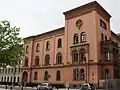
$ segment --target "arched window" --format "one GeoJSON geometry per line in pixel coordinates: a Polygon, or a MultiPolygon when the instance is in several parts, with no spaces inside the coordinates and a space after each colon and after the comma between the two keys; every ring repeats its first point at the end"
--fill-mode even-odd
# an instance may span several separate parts
{"type": "Polygon", "coordinates": [[[50,48],[50,41],[47,41],[46,46],[46,50],[49,50],[50,48]]]}
{"type": "Polygon", "coordinates": [[[79,72],[78,68],[74,68],[76,69],[73,69],[73,80],[79,80],[79,72]]]}
{"type": "Polygon", "coordinates": [[[44,80],[48,80],[49,77],[47,76],[49,75],[47,70],[46,72],[45,70],[44,79],[44,80]]]}
{"type": "Polygon", "coordinates": [[[74,50],[72,54],[72,59],[73,63],[79,62],[78,61],[78,54],[77,50],[74,50]]]}
{"type": "Polygon", "coordinates": [[[48,53],[45,57],[45,65],[49,65],[50,63],[50,55],[48,53]]]}
{"type": "Polygon", "coordinates": [[[58,40],[58,48],[61,48],[62,46],[62,39],[60,37],[58,40]]]}
{"type": "Polygon", "coordinates": [[[73,41],[74,44],[78,44],[78,34],[74,34],[73,41]]]}
{"type": "Polygon", "coordinates": [[[106,69],[105,72],[105,79],[110,79],[110,73],[108,69],[106,69]]]}
{"type": "Polygon", "coordinates": [[[16,82],[16,77],[14,77],[14,82],[16,82]]]}
{"type": "Polygon", "coordinates": [[[35,59],[35,65],[38,66],[39,64],[39,56],[36,56],[35,59]]]}
{"type": "Polygon", "coordinates": [[[29,47],[27,44],[25,52],[28,53],[29,47]]]}
{"type": "Polygon", "coordinates": [[[25,59],[24,66],[28,66],[28,57],[25,57],[25,59]]]}
{"type": "Polygon", "coordinates": [[[62,53],[58,52],[60,53],[57,53],[56,60],[56,64],[62,64],[62,53]]]}
{"type": "Polygon", "coordinates": [[[2,75],[1,82],[3,82],[3,77],[2,75]]]}
{"type": "Polygon", "coordinates": [[[110,60],[110,51],[107,49],[105,52],[105,60],[110,60]]]}
{"type": "Polygon", "coordinates": [[[22,80],[23,82],[27,82],[28,80],[28,74],[25,70],[22,75],[22,80]]]}
{"type": "Polygon", "coordinates": [[[10,73],[10,68],[8,68],[8,73],[10,73]]]}
{"type": "Polygon", "coordinates": [[[39,52],[40,48],[39,42],[38,44],[37,42],[36,48],[36,52],[39,52]]]}
{"type": "Polygon", "coordinates": [[[17,80],[18,83],[20,79],[20,78],[18,75],[17,80]]]}
{"type": "Polygon", "coordinates": [[[15,74],[17,70],[17,67],[15,67],[14,70],[15,74]]]}
{"type": "Polygon", "coordinates": [[[37,80],[38,74],[37,72],[34,72],[34,80],[37,80]]]}
{"type": "Polygon", "coordinates": [[[11,68],[11,73],[13,73],[13,68],[11,68]]]}
{"type": "Polygon", "coordinates": [[[11,83],[12,81],[12,75],[10,81],[11,83]]]}
{"type": "Polygon", "coordinates": [[[9,82],[9,75],[7,78],[7,82],[9,82]]]}
{"type": "Polygon", "coordinates": [[[60,75],[60,71],[57,71],[56,75],[56,79],[57,81],[61,80],[60,75]]]}
{"type": "Polygon", "coordinates": [[[4,78],[4,82],[6,82],[6,75],[4,78]]]}
{"type": "Polygon", "coordinates": [[[84,48],[83,47],[80,51],[80,55],[81,59],[82,62],[86,62],[86,53],[84,48]]]}
{"type": "Polygon", "coordinates": [[[86,36],[85,32],[82,32],[81,35],[81,42],[85,42],[86,40],[86,36]]]}
{"type": "Polygon", "coordinates": [[[84,80],[84,69],[80,69],[80,80],[84,80]]]}

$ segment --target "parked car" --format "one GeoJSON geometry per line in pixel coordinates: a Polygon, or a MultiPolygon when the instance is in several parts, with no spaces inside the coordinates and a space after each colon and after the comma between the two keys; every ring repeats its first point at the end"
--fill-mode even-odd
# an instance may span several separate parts
{"type": "Polygon", "coordinates": [[[89,83],[84,83],[80,88],[80,90],[96,90],[95,86],[93,84],[89,83]]]}
{"type": "Polygon", "coordinates": [[[53,90],[52,87],[52,85],[48,83],[40,83],[42,84],[38,85],[38,89],[36,90],[53,90]]]}

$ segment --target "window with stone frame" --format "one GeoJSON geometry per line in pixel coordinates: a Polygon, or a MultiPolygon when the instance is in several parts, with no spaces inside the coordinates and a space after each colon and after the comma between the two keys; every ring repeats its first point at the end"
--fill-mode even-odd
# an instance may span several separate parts
{"type": "Polygon", "coordinates": [[[62,46],[62,39],[60,37],[58,40],[58,48],[61,48],[62,46]]]}
{"type": "Polygon", "coordinates": [[[56,74],[56,81],[60,81],[61,79],[60,71],[58,70],[56,74]]]}
{"type": "Polygon", "coordinates": [[[29,46],[27,44],[25,51],[27,54],[29,51],[29,46]]]}
{"type": "Polygon", "coordinates": [[[50,65],[50,55],[48,53],[45,57],[45,65],[50,65]]]}
{"type": "Polygon", "coordinates": [[[78,34],[74,34],[73,39],[73,44],[78,44],[79,40],[78,39],[78,34]]]}
{"type": "Polygon", "coordinates": [[[108,48],[105,52],[105,60],[110,60],[110,52],[108,48]]]}
{"type": "Polygon", "coordinates": [[[44,76],[44,80],[48,80],[49,77],[47,76],[49,75],[47,70],[46,72],[45,70],[44,76]]]}
{"type": "Polygon", "coordinates": [[[83,47],[80,51],[80,57],[82,58],[80,58],[82,62],[86,62],[86,52],[84,48],[83,47]]]}
{"type": "Polygon", "coordinates": [[[84,73],[84,69],[80,69],[80,80],[84,80],[85,78],[84,79],[85,74],[84,73]]]}
{"type": "Polygon", "coordinates": [[[39,56],[36,56],[35,59],[35,66],[39,66],[39,56]]]}
{"type": "Polygon", "coordinates": [[[40,45],[41,44],[37,43],[36,48],[36,52],[39,52],[40,50],[40,45]]]}
{"type": "Polygon", "coordinates": [[[73,70],[73,80],[78,81],[79,79],[79,70],[80,69],[76,68],[74,69],[73,70]]]}
{"type": "Polygon", "coordinates": [[[47,41],[46,44],[46,50],[50,50],[50,41],[47,41]]]}
{"type": "Polygon", "coordinates": [[[74,50],[72,53],[72,62],[74,63],[78,63],[78,54],[77,50],[74,50]]]}
{"type": "Polygon", "coordinates": [[[34,75],[34,80],[37,80],[38,76],[38,74],[35,70],[34,75]]]}
{"type": "Polygon", "coordinates": [[[62,53],[60,51],[58,54],[57,52],[56,59],[56,64],[62,64],[62,53]]]}
{"type": "Polygon", "coordinates": [[[84,42],[86,42],[86,33],[84,32],[82,32],[80,36],[81,43],[84,42]]]}
{"type": "Polygon", "coordinates": [[[25,57],[25,59],[24,66],[28,66],[28,57],[25,57]]]}

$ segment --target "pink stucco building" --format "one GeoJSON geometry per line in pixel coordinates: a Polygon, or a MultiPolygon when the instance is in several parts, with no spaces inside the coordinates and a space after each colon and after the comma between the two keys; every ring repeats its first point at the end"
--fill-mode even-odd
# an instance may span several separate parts
{"type": "Polygon", "coordinates": [[[100,80],[111,79],[115,79],[120,78],[119,68],[120,64],[119,66],[117,55],[119,50],[119,45],[120,41],[117,36],[110,28],[110,21],[111,15],[99,4],[95,1],[89,3],[63,13],[65,16],[65,26],[51,31],[36,35],[37,36],[32,36],[24,38],[25,44],[25,56],[22,62],[22,81],[31,82],[49,82],[53,84],[68,84],[66,83],[75,84],[81,84],[86,82],[90,82],[95,84],[99,84],[100,80]]]}

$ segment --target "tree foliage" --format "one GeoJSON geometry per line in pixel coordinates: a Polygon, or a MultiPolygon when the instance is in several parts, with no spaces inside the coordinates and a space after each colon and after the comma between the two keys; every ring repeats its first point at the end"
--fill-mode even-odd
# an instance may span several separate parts
{"type": "Polygon", "coordinates": [[[19,32],[20,28],[18,28],[15,26],[16,27],[11,27],[11,25],[9,21],[0,21],[0,67],[4,67],[8,65],[12,66],[16,66],[16,65],[20,64],[22,58],[23,52],[24,54],[22,38],[19,37],[19,32]]]}

